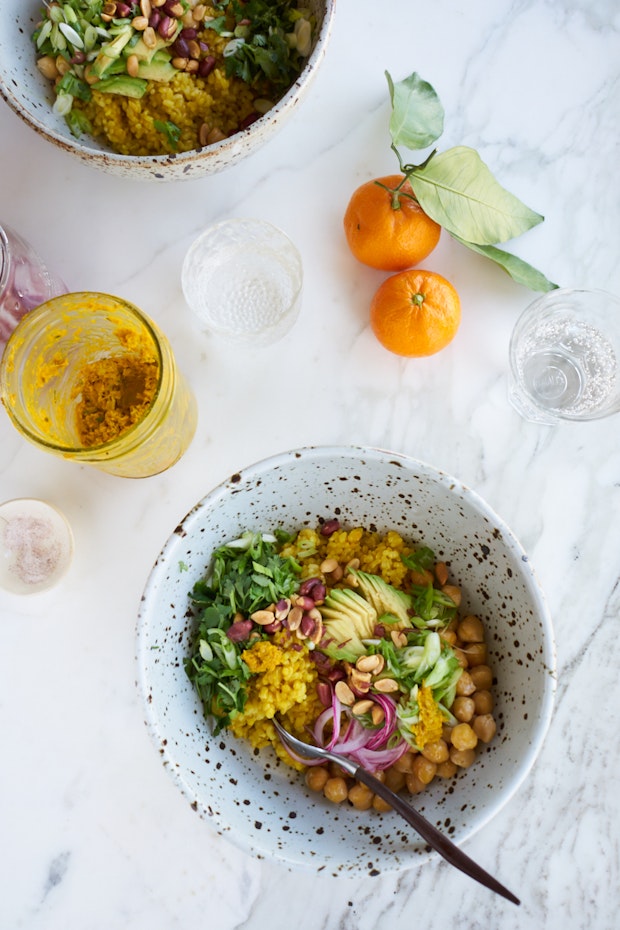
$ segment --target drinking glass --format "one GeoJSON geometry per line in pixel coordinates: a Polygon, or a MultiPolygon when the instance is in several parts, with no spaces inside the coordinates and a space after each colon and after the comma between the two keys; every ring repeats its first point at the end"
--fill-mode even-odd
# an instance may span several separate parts
{"type": "Polygon", "coordinates": [[[303,273],[299,252],[282,230],[262,220],[237,218],[219,223],[203,232],[192,244],[185,258],[182,270],[182,287],[186,301],[208,331],[238,345],[265,346],[281,338],[292,328],[300,310],[303,273]]]}
{"type": "Polygon", "coordinates": [[[552,425],[564,421],[586,421],[605,417],[620,411],[620,298],[601,290],[569,289],[564,288],[551,291],[530,304],[521,315],[513,331],[509,348],[510,370],[509,396],[513,405],[522,416],[530,421],[552,425]]]}

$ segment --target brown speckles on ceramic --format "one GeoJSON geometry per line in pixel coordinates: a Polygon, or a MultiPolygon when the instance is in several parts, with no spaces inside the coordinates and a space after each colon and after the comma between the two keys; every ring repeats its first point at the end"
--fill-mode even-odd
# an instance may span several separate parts
{"type": "Polygon", "coordinates": [[[226,732],[214,738],[182,666],[193,635],[188,593],[195,581],[202,577],[214,548],[248,530],[271,531],[276,525],[292,531],[338,515],[342,525],[398,529],[407,539],[428,545],[449,562],[452,576],[462,585],[465,611],[479,614],[485,623],[495,679],[497,736],[472,767],[450,782],[438,783],[412,800],[422,813],[459,843],[474,833],[504,805],[524,779],[539,750],[550,719],[555,687],[553,631],[545,602],[526,556],[513,534],[475,493],[427,464],[380,450],[355,447],[324,447],[284,453],[240,471],[198,503],[170,536],[147,582],[138,622],[138,664],[149,729],[170,772],[194,810],[237,845],[259,857],[273,857],[288,865],[336,874],[377,874],[411,867],[431,856],[428,847],[394,814],[359,813],[346,806],[335,806],[306,789],[298,774],[280,763],[269,749],[255,752],[226,732]]]}
{"type": "Polygon", "coordinates": [[[257,120],[247,129],[217,143],[195,151],[164,156],[124,156],[112,152],[86,136],[76,140],[63,119],[52,112],[53,94],[50,83],[37,70],[35,51],[31,36],[40,15],[41,3],[36,0],[2,0],[2,28],[0,32],[0,94],[6,102],[29,126],[54,145],[89,165],[128,179],[147,181],[166,181],[192,179],[221,171],[238,163],[269,140],[295,111],[311,84],[325,54],[331,33],[336,0],[308,0],[307,5],[316,16],[320,25],[313,50],[301,75],[287,93],[268,113],[257,120]]]}

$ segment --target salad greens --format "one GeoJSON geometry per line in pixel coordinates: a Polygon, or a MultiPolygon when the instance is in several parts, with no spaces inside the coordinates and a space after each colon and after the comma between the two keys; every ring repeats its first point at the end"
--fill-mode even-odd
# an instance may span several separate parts
{"type": "Polygon", "coordinates": [[[294,81],[303,66],[303,59],[310,54],[313,20],[309,10],[298,9],[294,0],[231,0],[222,0],[213,4],[214,8],[221,12],[220,16],[209,22],[209,27],[223,36],[231,36],[224,53],[226,75],[239,77],[248,84],[254,84],[265,77],[275,87],[285,89],[294,81]],[[230,31],[230,16],[231,12],[236,24],[230,31]]]}
{"type": "MultiPolygon", "coordinates": [[[[292,623],[293,605],[310,600],[322,617],[321,635],[308,644],[319,674],[327,669],[326,684],[332,671],[350,668],[361,657],[376,657],[381,666],[380,678],[392,681],[397,695],[372,694],[385,713],[384,724],[376,725],[367,712],[350,720],[348,734],[338,743],[343,706],[337,697],[338,688],[329,687],[331,695],[332,742],[346,753],[353,744],[363,764],[391,764],[409,745],[415,746],[420,732],[436,732],[444,721],[455,722],[450,712],[462,670],[453,649],[440,636],[438,630],[448,625],[458,613],[454,601],[434,586],[413,585],[409,593],[388,584],[379,576],[350,568],[351,578],[357,587],[335,586],[328,590],[318,578],[299,582],[302,570],[299,560],[281,556],[282,546],[292,538],[279,530],[273,535],[245,532],[241,537],[215,551],[208,576],[195,584],[190,595],[198,619],[192,654],[186,659],[185,668],[203,703],[206,716],[216,718],[216,734],[245,709],[248,685],[253,673],[244,656],[246,650],[292,623]],[[351,726],[356,732],[351,742],[351,726]]],[[[412,570],[429,569],[436,561],[432,549],[421,547],[401,559],[412,570]]],[[[316,722],[316,739],[320,741],[326,721],[322,713],[323,723],[316,722]]],[[[303,555],[315,555],[312,546],[303,555]]]]}
{"type": "MultiPolygon", "coordinates": [[[[289,597],[297,590],[300,567],[294,560],[281,558],[276,551],[276,538],[246,531],[241,538],[215,550],[211,575],[195,583],[191,596],[197,615],[198,627],[194,651],[185,664],[186,672],[195,686],[204,706],[206,715],[214,715],[216,719],[216,733],[229,724],[233,716],[244,709],[247,695],[246,685],[251,673],[241,654],[248,645],[245,639],[235,643],[228,634],[238,614],[246,617],[267,604],[289,597]]],[[[262,638],[260,627],[255,632],[255,638],[262,638]]]]}
{"type": "Polygon", "coordinates": [[[419,150],[432,146],[444,132],[444,109],[433,87],[415,72],[397,84],[386,71],[392,109],[389,126],[392,148],[398,159],[403,181],[397,192],[398,196],[411,196],[400,189],[407,179],[422,210],[461,244],[499,264],[514,280],[536,291],[547,291],[557,288],[545,275],[518,257],[496,246],[522,234],[543,221],[543,217],[532,210],[499,184],[488,167],[473,148],[461,145],[439,153],[435,149],[419,164],[406,163],[398,147],[419,150]]]}

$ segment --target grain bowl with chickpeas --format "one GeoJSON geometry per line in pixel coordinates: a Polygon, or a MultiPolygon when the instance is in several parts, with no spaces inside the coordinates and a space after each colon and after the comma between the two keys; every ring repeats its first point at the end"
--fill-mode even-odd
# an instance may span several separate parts
{"type": "Polygon", "coordinates": [[[518,789],[532,767],[549,724],[555,688],[555,655],[552,629],[546,603],[525,552],[500,518],[473,492],[456,479],[405,455],[364,447],[305,447],[275,456],[238,471],[202,499],[176,527],[158,557],[146,585],[138,618],[139,681],[149,730],[165,767],[195,810],[222,835],[259,858],[274,858],[287,866],[335,874],[377,874],[411,868],[434,855],[422,839],[370,791],[336,767],[289,755],[272,726],[276,715],[295,737],[330,749],[373,772],[457,844],[484,826],[518,789]]]}
{"type": "Polygon", "coordinates": [[[199,623],[193,649],[184,666],[218,732],[224,725],[257,750],[269,744],[284,762],[305,772],[306,785],[334,803],[346,802],[358,810],[389,810],[385,802],[356,780],[346,777],[336,765],[307,765],[284,749],[271,722],[276,713],[293,734],[344,756],[379,776],[391,789],[418,795],[437,778],[449,780],[474,763],[478,747],[489,744],[495,736],[493,674],[489,664],[483,624],[477,616],[460,614],[461,591],[450,576],[448,565],[422,544],[415,546],[393,530],[383,534],[360,527],[346,529],[335,519],[325,519],[315,528],[303,528],[293,535],[271,527],[267,534],[249,531],[216,551],[210,573],[191,592],[199,623]]]}

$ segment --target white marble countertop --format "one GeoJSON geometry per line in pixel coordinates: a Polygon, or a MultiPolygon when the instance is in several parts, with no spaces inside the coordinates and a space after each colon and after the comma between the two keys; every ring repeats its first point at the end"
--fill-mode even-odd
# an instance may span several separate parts
{"type": "Polygon", "coordinates": [[[445,235],[426,264],[454,282],[462,297],[463,321],[454,343],[432,359],[403,361],[382,349],[368,328],[368,302],[384,275],[356,264],[346,248],[341,217],[354,186],[398,167],[389,147],[386,69],[398,80],[416,70],[435,86],[447,112],[442,147],[461,143],[475,146],[503,184],[547,219],[512,245],[517,253],[562,285],[597,287],[620,293],[620,184],[618,170],[620,10],[615,0],[566,0],[562,2],[341,0],[326,61],[302,107],[261,152],[219,176],[167,185],[135,184],[96,172],[58,152],[0,104],[0,219],[26,237],[74,289],[104,290],[134,300],[162,326],[195,390],[200,408],[197,436],[184,458],[167,473],[140,481],[123,480],[43,454],[20,438],[0,411],[0,499],[34,495],[56,504],[74,527],[77,555],[59,588],[26,598],[0,593],[0,930],[171,930],[189,927],[371,930],[382,927],[608,930],[617,927],[620,878],[618,615],[620,611],[620,419],[547,427],[524,422],[506,402],[507,348],[512,325],[533,294],[445,235]],[[316,876],[253,860],[218,836],[193,813],[162,767],[148,736],[135,680],[134,645],[137,605],[154,558],[181,516],[220,481],[260,458],[299,446],[332,443],[376,444],[419,458],[453,474],[478,491],[512,528],[530,555],[550,602],[557,638],[559,687],[551,729],[530,778],[501,813],[465,846],[522,897],[518,910],[440,861],[374,881],[316,876]],[[301,318],[281,343],[258,352],[228,350],[199,332],[181,296],[180,269],[184,253],[199,230],[217,219],[245,215],[265,218],[284,228],[303,253],[305,288],[301,318]]]}

